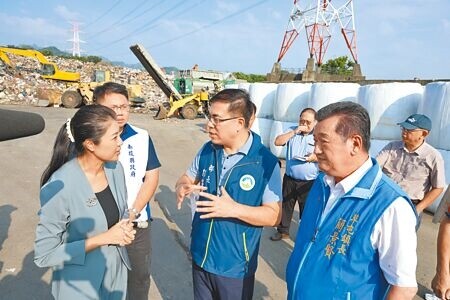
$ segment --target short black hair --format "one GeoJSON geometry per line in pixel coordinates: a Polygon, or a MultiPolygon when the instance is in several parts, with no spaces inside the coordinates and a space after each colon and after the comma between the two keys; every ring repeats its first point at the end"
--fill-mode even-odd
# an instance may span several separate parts
{"type": "Polygon", "coordinates": [[[312,109],[314,108],[306,107],[308,108],[305,108],[301,111],[300,116],[304,113],[307,112],[309,112],[313,114],[315,120],[317,120],[317,114],[316,110],[312,109]]]}
{"type": "Polygon", "coordinates": [[[228,111],[236,115],[240,115],[244,118],[245,122],[245,127],[248,128],[250,120],[253,114],[256,113],[256,106],[251,102],[249,94],[245,91],[241,89],[224,89],[213,96],[210,100],[210,104],[217,102],[229,103],[228,111]]]}
{"type": "Polygon", "coordinates": [[[115,94],[120,94],[126,97],[127,101],[128,99],[128,93],[127,88],[123,85],[118,83],[112,82],[107,82],[102,85],[98,86],[94,89],[93,96],[93,100],[96,104],[97,102],[102,100],[105,96],[105,95],[114,93],[115,94]]]}
{"type": "Polygon", "coordinates": [[[368,153],[370,146],[370,118],[366,109],[362,106],[356,103],[348,101],[338,102],[330,104],[320,109],[317,113],[317,121],[319,122],[334,116],[339,116],[338,124],[336,125],[335,132],[345,139],[347,139],[353,134],[357,134],[361,136],[363,146],[368,153]]]}

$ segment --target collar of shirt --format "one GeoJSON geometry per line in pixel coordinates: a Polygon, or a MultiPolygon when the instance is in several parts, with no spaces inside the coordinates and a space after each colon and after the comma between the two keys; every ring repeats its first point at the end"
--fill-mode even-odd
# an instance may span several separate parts
{"type": "Polygon", "coordinates": [[[120,138],[124,141],[128,138],[132,137],[133,136],[138,133],[127,123],[124,126],[122,133],[120,134],[120,138]]]}
{"type": "Polygon", "coordinates": [[[220,148],[222,148],[223,153],[223,157],[229,157],[238,154],[247,155],[251,147],[253,140],[253,134],[251,131],[247,140],[242,147],[238,149],[236,153],[228,154],[223,151],[223,146],[220,146],[220,148]]]}
{"type": "Polygon", "coordinates": [[[338,198],[348,192],[356,186],[356,185],[368,171],[373,165],[372,160],[371,162],[370,156],[360,167],[351,174],[339,182],[340,183],[335,184],[335,180],[334,177],[327,175],[324,176],[324,181],[326,185],[330,187],[330,194],[335,194],[338,198]]]}
{"type": "Polygon", "coordinates": [[[402,146],[402,147],[405,152],[410,153],[414,153],[421,156],[421,155],[425,155],[426,153],[427,144],[425,140],[418,148],[413,151],[409,151],[406,147],[403,141],[402,146]]]}

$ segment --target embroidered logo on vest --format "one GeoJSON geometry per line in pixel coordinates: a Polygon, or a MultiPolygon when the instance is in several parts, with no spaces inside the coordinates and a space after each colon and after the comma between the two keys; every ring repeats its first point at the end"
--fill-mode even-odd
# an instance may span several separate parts
{"type": "Polygon", "coordinates": [[[242,190],[248,191],[252,190],[255,185],[255,181],[254,177],[248,174],[246,174],[241,177],[239,183],[242,190]]]}
{"type": "Polygon", "coordinates": [[[96,197],[91,197],[93,198],[88,198],[86,201],[87,206],[90,207],[94,206],[96,205],[98,201],[96,197]]]}

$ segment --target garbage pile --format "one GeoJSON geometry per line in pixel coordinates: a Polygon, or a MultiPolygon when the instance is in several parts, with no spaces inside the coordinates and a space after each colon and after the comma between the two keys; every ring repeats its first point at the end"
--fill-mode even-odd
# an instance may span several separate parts
{"type": "MultiPolygon", "coordinates": [[[[12,68],[5,65],[0,61],[0,104],[16,104],[37,105],[39,98],[39,90],[55,89],[62,92],[68,87],[65,82],[40,78],[40,64],[36,60],[19,56],[14,56],[14,67],[12,68]]],[[[96,64],[89,62],[83,62],[72,59],[57,57],[47,57],[47,59],[55,63],[60,70],[75,72],[80,73],[82,82],[88,82],[92,81],[95,70],[110,71],[111,75],[111,81],[123,84],[139,84],[142,88],[142,93],[141,97],[145,100],[145,103],[136,108],[135,111],[146,112],[156,109],[160,103],[166,102],[167,98],[148,73],[144,70],[132,69],[127,67],[115,66],[108,63],[102,62],[96,64]]]]}

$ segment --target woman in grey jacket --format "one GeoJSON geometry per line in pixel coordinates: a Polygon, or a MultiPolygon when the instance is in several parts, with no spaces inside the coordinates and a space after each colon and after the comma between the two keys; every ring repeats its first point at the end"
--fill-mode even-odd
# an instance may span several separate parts
{"type": "Polygon", "coordinates": [[[126,299],[128,257],[124,246],[132,242],[135,232],[131,224],[126,218],[126,189],[122,166],[117,162],[122,142],[119,136],[119,127],[115,119],[114,111],[104,106],[93,105],[80,108],[61,128],[56,139],[50,163],[42,175],[40,196],[41,208],[39,214],[40,220],[36,229],[35,252],[35,262],[39,267],[53,267],[52,294],[57,299],[126,299]]]}

